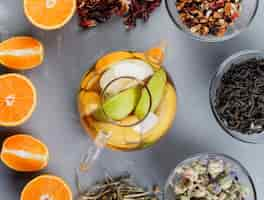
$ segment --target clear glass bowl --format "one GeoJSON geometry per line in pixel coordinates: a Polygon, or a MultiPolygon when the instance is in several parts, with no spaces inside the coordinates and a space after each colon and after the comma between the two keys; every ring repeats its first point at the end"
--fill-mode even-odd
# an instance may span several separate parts
{"type": "Polygon", "coordinates": [[[188,35],[192,37],[191,38],[205,42],[219,42],[223,41],[228,40],[236,36],[244,30],[250,25],[254,18],[256,14],[259,4],[259,0],[242,0],[241,3],[242,8],[240,17],[235,21],[233,26],[230,26],[224,36],[222,37],[212,36],[214,35],[203,36],[196,34],[192,33],[188,27],[182,23],[182,21],[179,16],[179,14],[176,8],[176,4],[175,4],[177,0],[166,0],[166,7],[170,17],[176,26],[182,31],[188,35]]]}
{"type": "Polygon", "coordinates": [[[210,90],[210,102],[211,108],[216,119],[219,124],[225,131],[227,133],[238,140],[243,142],[256,144],[257,143],[264,143],[264,133],[248,135],[247,134],[243,134],[234,130],[231,130],[227,128],[225,124],[220,118],[215,108],[215,101],[217,88],[219,88],[219,87],[223,74],[229,70],[232,64],[238,64],[249,59],[254,58],[264,58],[264,51],[252,50],[245,50],[237,53],[231,56],[224,61],[220,66],[218,70],[211,81],[210,90]]]}
{"type": "Polygon", "coordinates": [[[233,170],[237,172],[238,177],[241,183],[248,187],[250,190],[250,195],[244,200],[257,200],[257,197],[255,187],[253,181],[248,172],[239,162],[232,158],[226,155],[221,154],[217,154],[206,153],[202,154],[198,154],[188,158],[177,165],[170,175],[165,186],[164,200],[175,200],[175,194],[173,190],[173,186],[178,182],[180,177],[176,174],[176,169],[181,166],[190,164],[194,161],[206,159],[219,159],[231,164],[233,166],[233,170]]]}

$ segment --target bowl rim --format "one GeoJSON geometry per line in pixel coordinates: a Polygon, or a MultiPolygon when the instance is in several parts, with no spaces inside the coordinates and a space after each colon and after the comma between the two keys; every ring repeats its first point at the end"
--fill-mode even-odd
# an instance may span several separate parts
{"type": "Polygon", "coordinates": [[[219,67],[214,74],[210,82],[209,93],[209,99],[211,110],[214,116],[214,117],[218,124],[222,129],[226,133],[233,138],[241,142],[251,144],[263,144],[264,142],[264,140],[257,141],[255,140],[249,139],[250,135],[248,138],[243,138],[238,135],[242,133],[237,132],[237,135],[232,133],[232,131],[231,131],[224,125],[217,112],[214,105],[213,98],[214,84],[218,77],[221,72],[228,66],[234,62],[232,61],[234,61],[239,58],[248,55],[259,55],[264,58],[264,50],[243,50],[238,52],[237,52],[228,57],[221,63],[219,67]]]}
{"type": "Polygon", "coordinates": [[[204,152],[206,153],[197,153],[190,156],[189,156],[177,164],[175,168],[171,171],[166,181],[164,189],[164,193],[163,198],[164,200],[168,200],[166,194],[168,193],[166,192],[170,185],[170,182],[175,175],[175,170],[180,166],[181,166],[188,161],[199,158],[207,156],[214,157],[219,157],[225,159],[230,160],[236,164],[243,172],[248,179],[251,186],[253,192],[254,200],[257,200],[257,194],[255,185],[253,179],[250,174],[248,170],[241,164],[241,162],[230,156],[223,153],[210,153],[204,152]]]}
{"type": "MultiPolygon", "coordinates": [[[[237,36],[241,33],[245,31],[251,25],[255,18],[257,14],[259,7],[260,1],[258,0],[256,0],[256,5],[253,13],[249,21],[246,25],[246,26],[233,33],[229,35],[225,35],[222,37],[214,37],[210,38],[206,36],[202,36],[194,34],[189,31],[186,31],[182,29],[182,28],[173,16],[168,2],[173,0],[165,0],[165,4],[167,12],[170,18],[176,27],[178,27],[179,30],[192,39],[202,42],[211,43],[223,42],[231,39],[237,36]]],[[[178,12],[176,9],[174,10],[177,12],[178,12]]],[[[175,1],[177,0],[174,0],[175,1]]]]}

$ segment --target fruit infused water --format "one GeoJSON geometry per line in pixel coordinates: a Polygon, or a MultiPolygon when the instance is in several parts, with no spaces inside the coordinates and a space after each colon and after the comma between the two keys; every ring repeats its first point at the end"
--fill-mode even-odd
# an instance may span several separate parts
{"type": "Polygon", "coordinates": [[[86,131],[92,138],[96,138],[101,131],[109,135],[105,145],[111,148],[126,151],[141,149],[152,146],[166,133],[172,124],[176,113],[176,91],[165,70],[161,64],[164,58],[164,49],[161,45],[142,53],[140,52],[120,51],[107,54],[98,60],[94,66],[83,76],[78,97],[78,106],[80,114],[81,123],[86,131]]]}

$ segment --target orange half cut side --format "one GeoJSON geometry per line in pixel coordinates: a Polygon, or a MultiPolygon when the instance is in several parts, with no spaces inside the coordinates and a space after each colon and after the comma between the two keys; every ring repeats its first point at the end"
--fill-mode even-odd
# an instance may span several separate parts
{"type": "Polygon", "coordinates": [[[34,86],[30,80],[25,77],[25,76],[13,73],[2,75],[0,77],[0,126],[17,126],[22,124],[28,120],[31,116],[36,106],[37,99],[37,95],[36,90],[34,86]]]}
{"type": "Polygon", "coordinates": [[[24,12],[27,17],[32,24],[42,29],[47,30],[57,29],[60,28],[66,24],[72,17],[75,11],[76,7],[76,0],[24,0],[24,12]]]}
{"type": "Polygon", "coordinates": [[[70,187],[66,184],[64,180],[56,176],[50,175],[43,175],[38,177],[37,177],[28,183],[24,188],[21,194],[20,200],[72,200],[72,193],[70,187]]]}

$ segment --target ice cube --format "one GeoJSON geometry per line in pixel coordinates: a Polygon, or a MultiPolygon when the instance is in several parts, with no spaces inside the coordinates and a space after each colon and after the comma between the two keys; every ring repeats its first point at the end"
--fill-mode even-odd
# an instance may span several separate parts
{"type": "Polygon", "coordinates": [[[141,122],[133,127],[133,129],[137,132],[142,133],[140,134],[144,134],[146,133],[150,130],[158,123],[159,119],[159,117],[155,114],[152,112],[150,112],[146,118],[141,122]]]}

